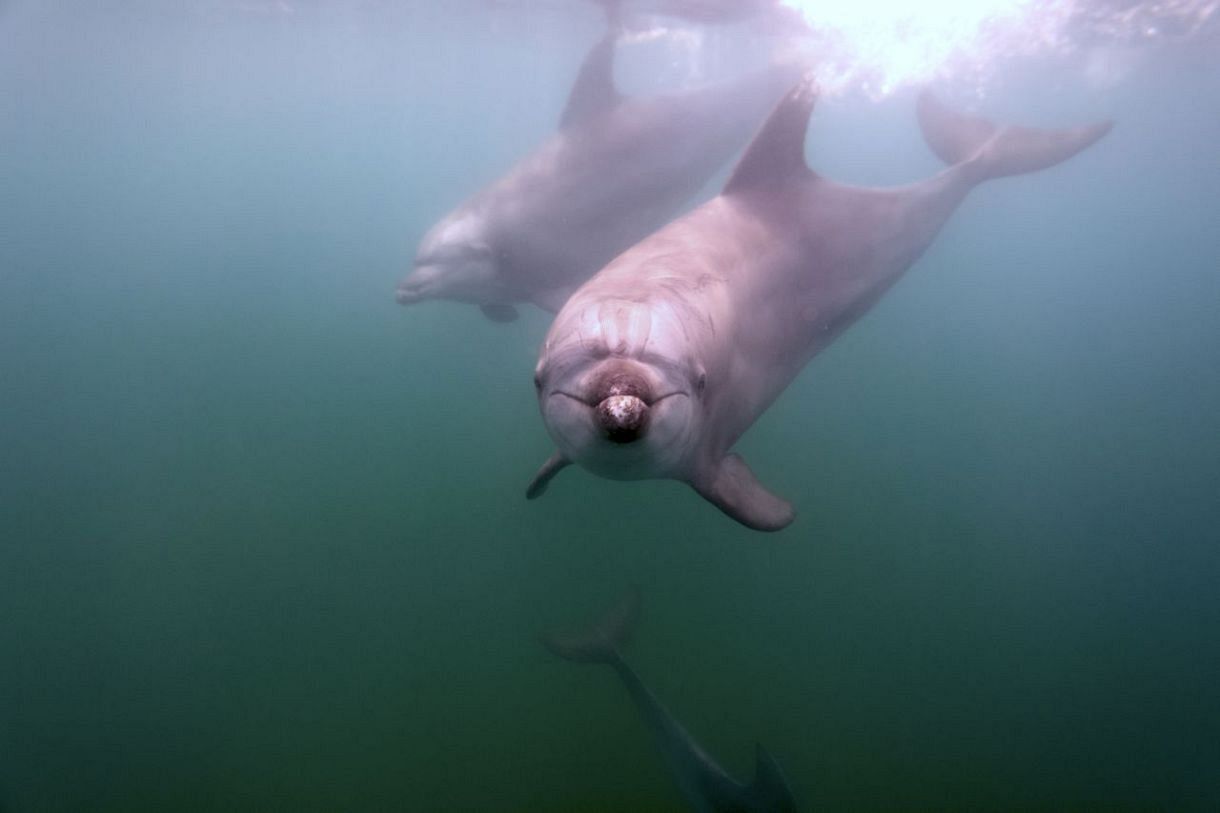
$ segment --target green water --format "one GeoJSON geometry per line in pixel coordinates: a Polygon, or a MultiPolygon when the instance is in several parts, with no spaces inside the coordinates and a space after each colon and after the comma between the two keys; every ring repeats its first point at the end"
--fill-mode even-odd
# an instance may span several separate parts
{"type": "MultiPolygon", "coordinates": [[[[806,809],[1214,809],[1220,805],[1220,178],[1217,62],[1154,60],[1124,83],[1099,90],[1031,70],[997,88],[994,111],[1062,123],[1112,115],[1120,125],[1105,143],[1061,168],[980,188],[907,280],[800,378],[740,445],[759,477],[798,506],[798,523],[774,537],[739,528],[679,483],[612,483],[569,469],[537,503],[522,498],[529,477],[550,452],[530,378],[546,315],[497,326],[463,305],[395,306],[391,293],[424,229],[548,133],[597,20],[305,11],[290,18],[179,14],[112,2],[99,11],[21,1],[0,8],[0,764],[0,808],[6,812],[147,810],[678,811],[680,800],[612,673],[555,661],[536,641],[542,630],[578,624],[636,583],[645,611],[628,659],[690,730],[730,769],[748,776],[757,739],[779,759],[806,809]]],[[[908,94],[879,104],[831,99],[816,114],[809,155],[826,174],[863,183],[913,180],[937,169],[919,144],[908,94]]]]}

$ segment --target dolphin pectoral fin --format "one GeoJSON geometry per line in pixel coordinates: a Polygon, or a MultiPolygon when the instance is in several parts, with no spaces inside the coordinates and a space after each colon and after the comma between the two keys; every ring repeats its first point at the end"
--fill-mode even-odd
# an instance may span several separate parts
{"type": "MultiPolygon", "coordinates": [[[[564,129],[617,106],[622,99],[614,84],[613,70],[617,33],[617,27],[612,16],[610,29],[586,56],[568,99],[561,118],[560,127],[564,129]]],[[[608,4],[608,10],[618,4],[608,4]]]]}
{"type": "Polygon", "coordinates": [[[712,476],[692,483],[696,491],[726,514],[751,529],[763,531],[776,531],[788,526],[796,515],[791,504],[767,490],[756,478],[742,458],[735,454],[729,454],[722,459],[712,476]]]}
{"type": "Polygon", "coordinates": [[[532,297],[532,301],[539,307],[552,313],[558,313],[575,289],[571,287],[564,287],[538,291],[532,297]]]}
{"type": "Polygon", "coordinates": [[[515,321],[519,318],[519,312],[514,306],[506,304],[487,304],[480,306],[480,310],[489,320],[499,323],[507,323],[515,321]]]}
{"type": "Polygon", "coordinates": [[[556,451],[540,468],[527,488],[526,497],[531,500],[538,498],[544,493],[550,482],[557,473],[569,465],[571,461],[564,457],[561,452],[556,451]]]}

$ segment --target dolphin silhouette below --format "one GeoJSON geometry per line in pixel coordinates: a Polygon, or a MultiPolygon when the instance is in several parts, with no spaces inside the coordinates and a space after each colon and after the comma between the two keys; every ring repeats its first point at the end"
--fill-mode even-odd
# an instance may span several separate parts
{"type": "Polygon", "coordinates": [[[596,624],[582,633],[545,635],[542,642],[553,654],[572,662],[609,665],[616,672],[645,722],[665,760],[683,799],[695,813],[794,813],[797,809],[792,792],[780,767],[761,745],[756,745],[756,767],[753,781],[747,786],[732,778],[693,738],[659,701],[622,657],[621,650],[630,636],[639,614],[639,593],[634,589],[596,624]]]}

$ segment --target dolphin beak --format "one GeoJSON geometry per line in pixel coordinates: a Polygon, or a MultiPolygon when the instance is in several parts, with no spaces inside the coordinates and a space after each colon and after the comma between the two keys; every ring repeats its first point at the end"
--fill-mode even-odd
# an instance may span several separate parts
{"type": "Polygon", "coordinates": [[[436,294],[439,280],[442,272],[438,266],[428,263],[417,263],[407,275],[398,284],[395,295],[396,301],[401,305],[410,305],[432,297],[436,294]]]}
{"type": "Polygon", "coordinates": [[[603,369],[593,390],[595,395],[588,403],[593,407],[595,420],[607,439],[616,444],[629,444],[641,438],[647,430],[651,397],[651,390],[644,376],[629,363],[616,362],[603,369]]]}
{"type": "Polygon", "coordinates": [[[422,299],[422,295],[418,288],[405,283],[399,285],[395,292],[395,298],[397,303],[404,306],[416,303],[422,299]]]}
{"type": "Polygon", "coordinates": [[[429,280],[429,266],[415,266],[411,272],[398,284],[395,294],[396,301],[401,305],[410,305],[425,299],[429,280]]]}
{"type": "Polygon", "coordinates": [[[642,437],[647,428],[650,407],[641,399],[633,395],[612,395],[602,400],[595,409],[597,422],[609,440],[615,443],[624,444],[631,443],[642,437]]]}

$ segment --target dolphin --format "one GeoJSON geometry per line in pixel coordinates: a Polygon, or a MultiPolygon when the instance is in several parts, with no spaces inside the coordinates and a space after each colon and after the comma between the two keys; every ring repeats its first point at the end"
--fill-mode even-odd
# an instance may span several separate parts
{"type": "Polygon", "coordinates": [[[559,448],[528,486],[527,497],[539,497],[555,474],[573,461],[604,477],[615,479],[673,478],[685,482],[729,516],[752,529],[772,531],[786,527],[795,518],[791,504],[767,490],[731,448],[808,362],[872,307],[929,246],[951,214],[975,185],[987,179],[1041,170],[1068,159],[1108,133],[1111,122],[1057,131],[1004,126],[953,111],[925,91],[917,101],[918,120],[929,147],[949,167],[923,182],[885,189],[846,186],[817,175],[806,164],[803,145],[817,90],[806,76],[779,104],[741,158],[721,194],[623,253],[590,279],[560,310],[544,341],[534,376],[545,427],[559,448]]]}
{"type": "MultiPolygon", "coordinates": [[[[626,9],[637,14],[648,14],[679,18],[700,24],[728,24],[760,19],[768,19],[785,22],[793,26],[794,31],[807,31],[807,25],[801,13],[777,0],[626,0],[626,9]]],[[[599,0],[604,4],[608,0],[599,0]]]]}
{"type": "Polygon", "coordinates": [[[617,27],[616,23],[588,54],[568,99],[558,132],[507,174],[470,198],[429,230],[420,243],[412,270],[397,287],[396,300],[405,305],[437,298],[477,304],[490,320],[505,322],[518,318],[517,304],[530,302],[555,313],[570,294],[609,260],[671,219],[711,176],[746,144],[754,130],[803,70],[797,63],[780,61],[732,80],[689,90],[640,98],[626,98],[614,87],[613,66],[617,27]]]}
{"type": "Polygon", "coordinates": [[[595,625],[584,633],[543,636],[543,644],[554,654],[569,661],[610,665],[618,675],[645,722],[662,754],[684,800],[695,813],[795,813],[796,807],[792,792],[780,767],[761,745],[756,745],[755,779],[747,786],[732,778],[691,736],[657,699],[620,655],[639,615],[639,593],[634,589],[595,625]]]}

